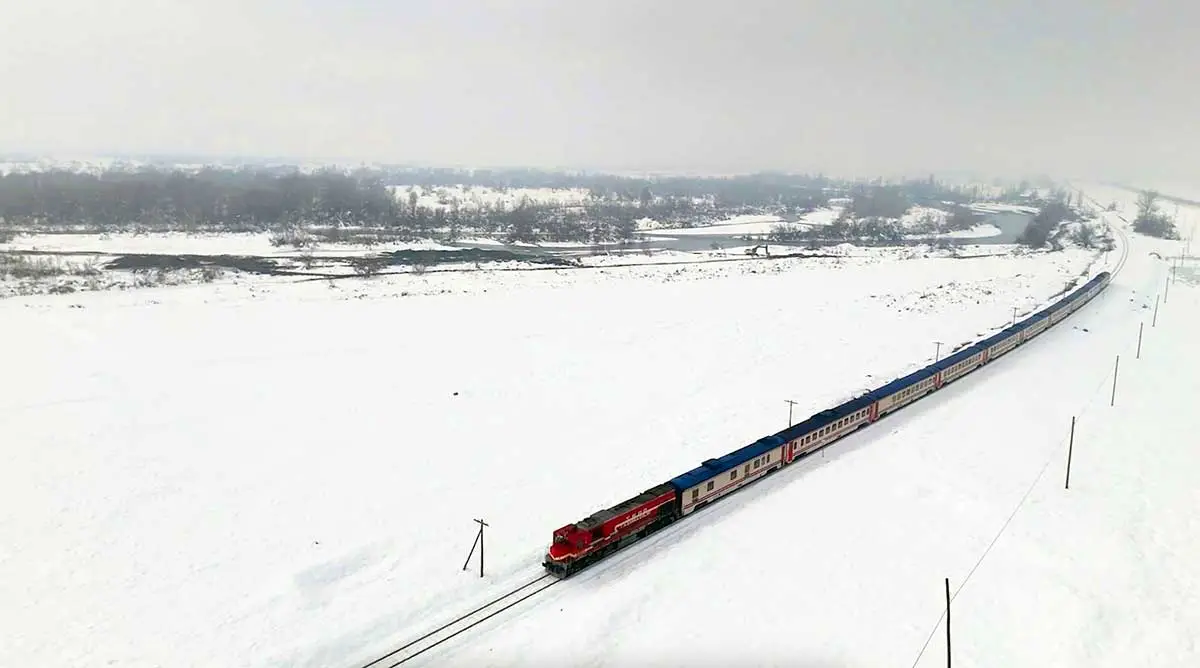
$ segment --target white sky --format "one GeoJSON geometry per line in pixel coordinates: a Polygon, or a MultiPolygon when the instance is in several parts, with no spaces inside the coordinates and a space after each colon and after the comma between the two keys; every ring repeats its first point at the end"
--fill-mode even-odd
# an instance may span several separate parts
{"type": "Polygon", "coordinates": [[[48,154],[181,153],[434,163],[728,171],[777,168],[859,174],[922,173],[961,169],[1083,177],[1187,180],[1200,176],[1195,111],[1200,105],[1200,48],[1191,33],[1200,8],[1189,2],[1094,0],[932,0],[690,1],[432,0],[0,0],[0,151],[48,154]]]}

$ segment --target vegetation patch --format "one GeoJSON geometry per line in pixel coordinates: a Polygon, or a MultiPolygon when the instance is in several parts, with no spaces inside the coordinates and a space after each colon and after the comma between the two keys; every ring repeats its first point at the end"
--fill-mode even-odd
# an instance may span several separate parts
{"type": "Polygon", "coordinates": [[[274,259],[251,256],[214,255],[126,254],[105,263],[105,269],[114,270],[140,271],[163,270],[170,271],[193,270],[210,270],[207,275],[214,275],[213,269],[231,269],[255,274],[272,275],[285,274],[274,259]]]}

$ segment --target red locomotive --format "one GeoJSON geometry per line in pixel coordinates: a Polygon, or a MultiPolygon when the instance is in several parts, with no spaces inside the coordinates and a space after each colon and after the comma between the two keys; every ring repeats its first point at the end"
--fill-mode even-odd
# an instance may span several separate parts
{"type": "Polygon", "coordinates": [[[553,540],[543,565],[551,572],[561,577],[569,576],[582,568],[672,522],[680,516],[676,489],[671,484],[661,484],[610,508],[596,513],[577,523],[565,526],[553,532],[553,540]]]}

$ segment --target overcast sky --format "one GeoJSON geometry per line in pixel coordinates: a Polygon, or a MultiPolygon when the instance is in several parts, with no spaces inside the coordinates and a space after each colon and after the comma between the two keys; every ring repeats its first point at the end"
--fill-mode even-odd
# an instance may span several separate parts
{"type": "Polygon", "coordinates": [[[952,170],[1179,181],[1199,178],[1200,42],[1193,34],[1200,11],[1196,2],[1105,0],[589,0],[0,0],[0,151],[46,154],[189,153],[473,165],[526,165],[641,170],[737,171],[783,169],[859,175],[914,174],[952,170]]]}

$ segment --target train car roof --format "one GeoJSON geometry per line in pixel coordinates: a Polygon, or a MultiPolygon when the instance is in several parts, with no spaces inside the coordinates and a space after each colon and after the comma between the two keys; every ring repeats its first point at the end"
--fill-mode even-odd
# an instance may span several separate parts
{"type": "Polygon", "coordinates": [[[836,407],[819,412],[805,420],[782,430],[775,435],[786,441],[790,441],[796,438],[817,430],[829,424],[869,406],[878,399],[870,393],[866,393],[841,404],[836,407]]]}
{"type": "Polygon", "coordinates": [[[979,345],[983,347],[990,347],[1018,333],[1023,329],[1027,327],[1029,320],[1046,317],[1036,314],[1018,324],[1008,327],[1001,331],[979,342],[979,345]]]}
{"type": "Polygon", "coordinates": [[[838,413],[838,417],[842,417],[856,412],[869,406],[878,399],[869,393],[866,393],[850,400],[833,409],[838,413]]]}
{"type": "Polygon", "coordinates": [[[931,365],[918,370],[873,390],[867,395],[876,399],[880,399],[891,395],[898,391],[928,378],[934,375],[936,371],[931,365]]]}
{"type": "Polygon", "coordinates": [[[1048,317],[1058,310],[1062,305],[1060,301],[1056,301],[1056,302],[1052,304],[1041,310],[1037,311],[1034,315],[1037,316],[1048,317]]]}
{"type": "Polygon", "coordinates": [[[938,369],[946,369],[980,352],[983,348],[977,343],[961,349],[931,365],[938,369]]]}
{"type": "Polygon", "coordinates": [[[649,489],[636,496],[621,502],[609,508],[599,511],[575,524],[580,530],[589,531],[620,515],[663,495],[672,489],[668,484],[664,483],[649,489]]]}
{"type": "Polygon", "coordinates": [[[702,465],[670,480],[670,484],[680,491],[689,488],[735,468],[748,461],[784,444],[786,441],[777,435],[771,435],[738,449],[720,458],[705,460],[702,465]]]}

